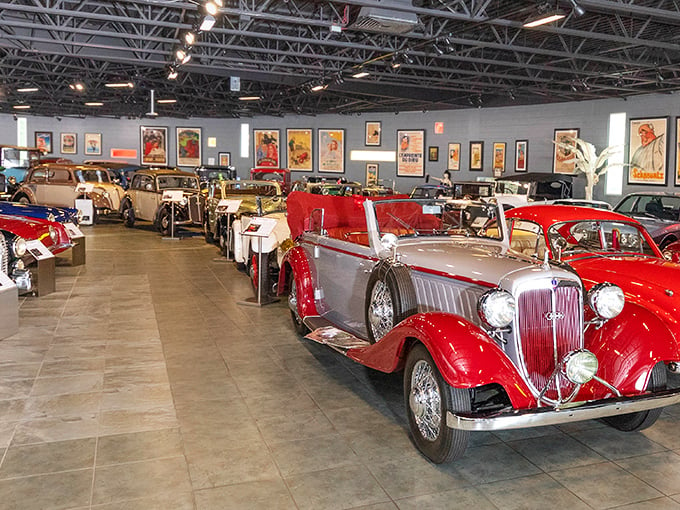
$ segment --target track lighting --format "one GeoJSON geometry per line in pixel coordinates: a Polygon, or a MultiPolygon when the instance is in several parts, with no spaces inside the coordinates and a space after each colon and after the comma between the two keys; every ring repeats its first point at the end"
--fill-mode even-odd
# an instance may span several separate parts
{"type": "Polygon", "coordinates": [[[75,82],[77,83],[69,84],[69,88],[78,92],[81,92],[85,90],[85,88],[84,84],[80,82],[75,82]]]}
{"type": "Polygon", "coordinates": [[[192,32],[187,32],[184,37],[185,43],[189,46],[193,46],[195,42],[196,38],[196,35],[192,32]]]}
{"type": "Polygon", "coordinates": [[[200,31],[204,32],[209,31],[212,29],[216,22],[216,20],[214,16],[207,14],[203,19],[201,24],[199,28],[200,31]]]}
{"type": "Polygon", "coordinates": [[[434,51],[438,56],[442,56],[444,53],[444,52],[436,43],[432,43],[432,48],[434,51]]]}
{"type": "Polygon", "coordinates": [[[205,4],[205,9],[208,14],[214,16],[216,15],[219,9],[217,5],[212,1],[210,1],[205,4]]]}
{"type": "Polygon", "coordinates": [[[569,0],[572,5],[572,12],[578,17],[583,16],[586,12],[584,8],[578,4],[576,0],[569,0]]]}

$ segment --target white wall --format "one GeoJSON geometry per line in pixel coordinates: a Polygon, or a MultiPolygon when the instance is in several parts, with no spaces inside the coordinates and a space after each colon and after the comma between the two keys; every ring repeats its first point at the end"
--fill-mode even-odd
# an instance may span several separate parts
{"type": "MultiPolygon", "coordinates": [[[[678,96],[670,94],[651,94],[626,100],[618,99],[530,106],[390,114],[336,115],[265,117],[234,119],[193,118],[188,120],[160,117],[154,119],[62,118],[27,116],[29,144],[35,131],[49,131],[53,132],[54,156],[59,156],[59,134],[63,132],[78,132],[78,154],[66,156],[78,162],[86,158],[83,153],[84,132],[102,133],[102,158],[108,159],[110,148],[139,149],[140,125],[167,126],[169,133],[170,165],[175,163],[175,127],[202,127],[202,160],[206,165],[210,156],[216,159],[218,152],[231,152],[232,161],[241,177],[246,178],[252,165],[252,146],[250,159],[239,158],[240,123],[248,122],[252,129],[281,129],[281,145],[285,145],[285,128],[346,129],[346,178],[364,182],[366,162],[349,161],[349,150],[354,149],[396,150],[396,129],[426,129],[426,146],[439,146],[439,162],[426,162],[426,172],[440,177],[446,167],[446,149],[449,142],[461,142],[461,171],[454,173],[453,180],[473,180],[480,176],[491,176],[492,146],[495,141],[507,143],[506,175],[514,174],[514,146],[517,139],[529,139],[528,171],[552,172],[553,133],[555,128],[580,128],[580,137],[591,142],[600,150],[607,145],[609,113],[626,112],[629,118],[670,116],[669,129],[667,136],[669,151],[667,186],[628,186],[624,181],[623,194],[638,189],[673,190],[676,149],[675,117],[680,115],[678,96]],[[468,143],[472,140],[484,140],[484,172],[468,171],[468,143]],[[364,147],[365,121],[382,121],[382,147],[364,147]],[[444,134],[434,135],[434,122],[445,122],[444,134]],[[210,135],[217,138],[217,148],[207,148],[207,139],[210,135]]],[[[419,178],[396,178],[396,163],[380,162],[379,177],[385,180],[396,180],[397,189],[406,192],[424,180],[419,178]]],[[[0,143],[16,144],[16,123],[11,115],[0,113],[0,143]]],[[[619,197],[604,197],[604,178],[595,189],[595,198],[616,202],[619,197]]],[[[583,196],[583,181],[579,178],[576,188],[576,195],[583,196]]],[[[315,166],[317,148],[315,139],[315,166]]]]}

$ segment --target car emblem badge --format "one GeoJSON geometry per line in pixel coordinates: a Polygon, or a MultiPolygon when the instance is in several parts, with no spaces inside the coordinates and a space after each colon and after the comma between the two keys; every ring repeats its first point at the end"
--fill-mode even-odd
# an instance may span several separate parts
{"type": "Polygon", "coordinates": [[[557,279],[553,278],[551,281],[551,284],[553,288],[553,290],[557,288],[558,287],[558,283],[557,279]]]}
{"type": "Polygon", "coordinates": [[[549,311],[551,312],[547,312],[544,314],[544,318],[549,321],[556,321],[561,320],[564,318],[564,314],[561,312],[555,312],[549,311]]]}

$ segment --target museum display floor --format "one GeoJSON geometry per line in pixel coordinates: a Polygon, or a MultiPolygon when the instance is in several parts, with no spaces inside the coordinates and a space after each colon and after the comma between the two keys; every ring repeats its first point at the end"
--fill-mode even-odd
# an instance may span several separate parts
{"type": "Polygon", "coordinates": [[[292,328],[285,300],[260,309],[237,304],[252,294],[249,280],[198,235],[178,241],[163,241],[152,228],[127,229],[115,221],[84,228],[87,235],[87,265],[76,268],[60,263],[57,268],[57,292],[38,298],[21,298],[21,332],[0,342],[0,509],[202,510],[217,509],[466,509],[680,509],[680,405],[665,410],[657,424],[642,433],[622,434],[594,420],[567,426],[476,434],[464,459],[443,467],[427,463],[410,443],[404,416],[400,375],[374,373],[332,351],[299,337],[292,328]]]}

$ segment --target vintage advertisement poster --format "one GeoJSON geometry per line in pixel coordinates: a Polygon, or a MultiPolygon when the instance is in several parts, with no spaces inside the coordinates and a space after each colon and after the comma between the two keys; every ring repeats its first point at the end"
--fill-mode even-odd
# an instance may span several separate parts
{"type": "Polygon", "coordinates": [[[528,140],[516,140],[515,163],[515,172],[527,172],[528,140]]]}
{"type": "Polygon", "coordinates": [[[168,165],[167,138],[167,127],[158,127],[140,126],[141,140],[141,165],[168,165]]]}
{"type": "Polygon", "coordinates": [[[381,121],[367,121],[365,125],[365,146],[380,146],[381,142],[381,121]]]}
{"type": "Polygon", "coordinates": [[[344,153],[345,149],[344,138],[345,133],[344,129],[318,129],[319,156],[319,172],[344,173],[344,153]]]}
{"type": "Polygon", "coordinates": [[[85,155],[102,155],[102,133],[84,133],[85,155]]]}
{"type": "Polygon", "coordinates": [[[501,177],[505,170],[506,150],[506,143],[495,142],[493,145],[493,173],[494,177],[501,177]]]}
{"type": "Polygon", "coordinates": [[[658,118],[630,119],[629,128],[628,159],[628,184],[636,184],[665,185],[667,172],[667,145],[668,117],[658,118]]]}
{"type": "Polygon", "coordinates": [[[453,171],[460,171],[460,143],[448,143],[448,160],[447,169],[453,171]]]}
{"type": "Polygon", "coordinates": [[[41,150],[42,154],[50,154],[53,152],[52,143],[52,132],[39,132],[34,132],[35,142],[35,147],[41,150]]]}
{"type": "Polygon", "coordinates": [[[77,137],[76,133],[61,133],[61,147],[60,152],[63,154],[77,154],[77,137]]]}
{"type": "Polygon", "coordinates": [[[374,163],[368,163],[366,166],[366,187],[374,186],[378,184],[378,173],[379,165],[374,163]]]}
{"type": "Polygon", "coordinates": [[[280,136],[279,130],[260,130],[256,129],[253,136],[254,146],[255,162],[254,167],[259,168],[265,167],[268,168],[280,168],[280,162],[279,156],[280,136]]]}
{"type": "Polygon", "coordinates": [[[201,165],[201,128],[194,128],[176,127],[177,141],[177,166],[189,166],[196,167],[201,165]]]}
{"type": "Polygon", "coordinates": [[[570,174],[575,174],[575,164],[574,155],[571,149],[563,145],[575,147],[576,145],[576,140],[579,136],[580,130],[575,128],[573,129],[555,129],[553,141],[557,143],[554,143],[553,153],[553,173],[570,174]],[[558,145],[559,142],[562,146],[558,145]]]}
{"type": "Polygon", "coordinates": [[[482,171],[483,167],[484,141],[471,141],[470,145],[469,166],[471,171],[482,171]]]}
{"type": "Polygon", "coordinates": [[[230,166],[231,164],[231,153],[229,152],[219,152],[218,155],[218,165],[221,166],[230,166]]]}
{"type": "Polygon", "coordinates": [[[397,176],[406,177],[424,177],[425,153],[425,130],[397,130],[397,176]]]}
{"type": "Polygon", "coordinates": [[[287,141],[286,148],[287,154],[287,166],[290,171],[312,171],[313,158],[312,143],[312,129],[286,129],[287,141]]]}

